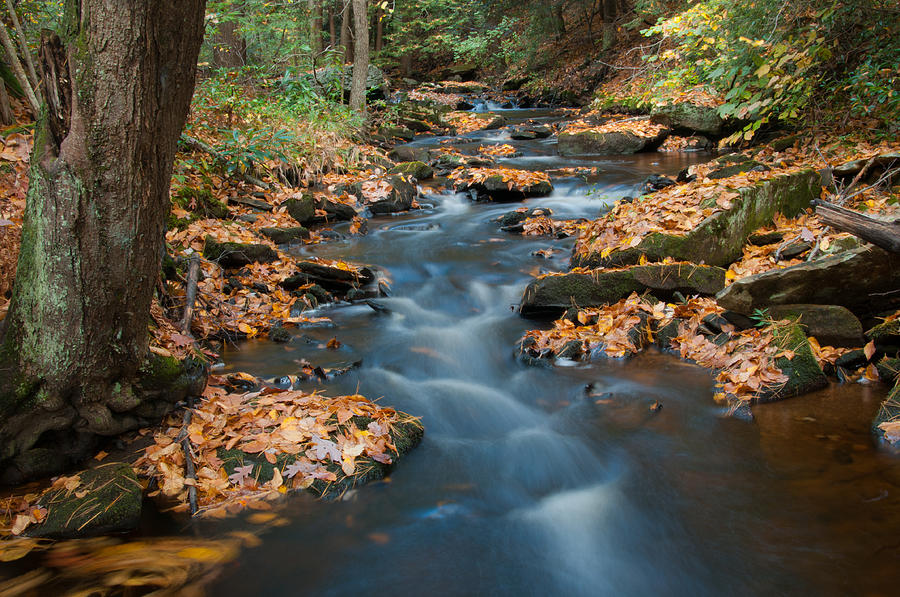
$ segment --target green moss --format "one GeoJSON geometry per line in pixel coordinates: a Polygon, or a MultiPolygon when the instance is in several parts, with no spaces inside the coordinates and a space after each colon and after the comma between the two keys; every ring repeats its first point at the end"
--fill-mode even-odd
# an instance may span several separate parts
{"type": "Polygon", "coordinates": [[[793,353],[792,357],[783,356],[776,358],[775,365],[789,378],[785,385],[779,388],[762,392],[753,401],[758,402],[764,402],[778,400],[806,393],[826,386],[828,382],[812,351],[810,344],[800,325],[792,323],[788,325],[776,327],[774,333],[776,345],[783,351],[789,351],[793,353]]]}

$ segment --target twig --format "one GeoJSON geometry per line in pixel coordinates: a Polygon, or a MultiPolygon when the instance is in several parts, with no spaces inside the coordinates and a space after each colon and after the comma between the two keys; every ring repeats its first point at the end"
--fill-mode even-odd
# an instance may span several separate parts
{"type": "MultiPolygon", "coordinates": [[[[192,416],[189,403],[185,408],[183,419],[183,426],[175,441],[180,443],[184,452],[186,472],[186,478],[196,482],[197,478],[192,458],[192,452],[188,429],[192,416]]],[[[198,509],[196,486],[192,484],[188,486],[189,505],[192,516],[197,513],[198,509]]]]}
{"type": "Polygon", "coordinates": [[[781,254],[785,248],[786,248],[791,244],[799,239],[800,239],[800,235],[796,235],[785,240],[780,244],[775,253],[775,263],[781,261],[781,254]]]}

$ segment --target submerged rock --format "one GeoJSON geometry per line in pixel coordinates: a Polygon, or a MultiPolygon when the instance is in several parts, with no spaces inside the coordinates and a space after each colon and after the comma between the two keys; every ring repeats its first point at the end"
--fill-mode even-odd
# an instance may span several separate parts
{"type": "Polygon", "coordinates": [[[775,305],[799,304],[840,305],[859,315],[883,311],[899,299],[890,297],[900,286],[900,255],[872,246],[866,246],[813,261],[738,279],[717,296],[718,303],[725,308],[746,314],[775,305]]]}
{"type": "Polygon", "coordinates": [[[725,287],[725,269],[686,263],[676,264],[648,264],[613,270],[597,270],[587,273],[552,274],[535,279],[526,289],[520,304],[521,316],[538,318],[557,315],[574,305],[581,307],[597,307],[617,302],[635,292],[649,291],[659,298],[666,299],[672,297],[675,292],[692,295],[713,295],[725,287]]]}
{"type": "Polygon", "coordinates": [[[131,466],[123,463],[108,463],[70,477],[64,486],[49,490],[39,497],[36,506],[48,509],[43,522],[26,529],[25,535],[55,539],[66,539],[86,537],[104,534],[129,531],[137,528],[140,522],[142,501],[142,488],[131,466]]]}
{"type": "Polygon", "coordinates": [[[202,255],[207,259],[217,262],[222,268],[229,269],[242,267],[251,263],[265,263],[275,261],[279,258],[277,254],[269,245],[231,242],[219,242],[207,235],[202,255]]]}

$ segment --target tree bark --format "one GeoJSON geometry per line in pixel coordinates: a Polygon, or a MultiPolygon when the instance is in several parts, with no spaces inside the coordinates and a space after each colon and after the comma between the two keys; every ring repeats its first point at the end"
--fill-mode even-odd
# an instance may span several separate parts
{"type": "MultiPolygon", "coordinates": [[[[205,0],[67,0],[63,38],[45,35],[41,56],[47,108],[37,128],[16,281],[0,349],[0,482],[54,472],[90,450],[92,438],[117,434],[148,423],[171,407],[148,380],[182,371],[178,363],[148,355],[148,329],[151,298],[163,251],[165,219],[169,209],[169,187],[176,145],[188,111],[194,85],[196,62],[203,33],[205,0]]],[[[166,400],[180,398],[173,392],[166,400]]]]}
{"type": "Polygon", "coordinates": [[[307,0],[310,47],[314,56],[316,56],[322,52],[322,7],[320,2],[316,0],[307,0]]]}
{"type": "Polygon", "coordinates": [[[227,21],[219,24],[213,39],[213,62],[216,67],[223,68],[238,68],[243,67],[246,63],[246,42],[240,34],[238,30],[239,26],[235,21],[227,21]]]}
{"type": "Polygon", "coordinates": [[[344,64],[348,63],[352,61],[353,53],[351,37],[350,33],[351,29],[350,24],[351,12],[351,0],[343,0],[343,8],[341,13],[340,45],[343,49],[344,55],[344,64]]]}
{"type": "Polygon", "coordinates": [[[367,9],[367,0],[353,0],[354,34],[354,56],[350,97],[350,108],[365,115],[366,89],[369,61],[369,39],[367,9]]]}
{"type": "Polygon", "coordinates": [[[36,119],[40,115],[41,103],[25,72],[19,59],[14,45],[8,33],[4,24],[0,22],[0,40],[6,52],[7,57],[17,80],[23,89],[29,108],[36,119]]]}
{"type": "Polygon", "coordinates": [[[824,223],[838,230],[848,232],[864,240],[893,253],[900,253],[900,220],[889,222],[879,220],[825,201],[817,200],[814,203],[816,213],[824,223]]]}
{"type": "Polygon", "coordinates": [[[14,121],[14,114],[11,105],[5,82],[0,79],[0,122],[5,126],[12,124],[14,121]]]}
{"type": "Polygon", "coordinates": [[[333,3],[328,9],[329,40],[328,47],[333,48],[336,42],[336,35],[337,31],[336,26],[336,17],[333,3]]]}
{"type": "Polygon", "coordinates": [[[29,80],[37,95],[39,95],[39,81],[34,64],[34,61],[30,50],[28,46],[27,41],[12,0],[5,0],[11,20],[16,31],[19,40],[20,48],[28,70],[29,80]]]}
{"type": "Polygon", "coordinates": [[[379,6],[375,16],[376,21],[375,28],[376,33],[375,37],[374,50],[376,53],[381,51],[383,47],[384,19],[384,10],[379,6]]]}

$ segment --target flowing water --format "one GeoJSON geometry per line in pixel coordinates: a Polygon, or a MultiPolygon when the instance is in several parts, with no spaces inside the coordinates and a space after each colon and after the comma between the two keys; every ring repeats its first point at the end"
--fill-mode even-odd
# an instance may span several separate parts
{"type": "MultiPolygon", "coordinates": [[[[884,394],[883,387],[836,386],[806,397],[755,408],[755,422],[728,419],[712,400],[712,378],[707,372],[668,355],[649,352],[630,360],[533,369],[514,360],[513,345],[525,330],[540,324],[523,320],[513,310],[531,276],[543,269],[565,269],[572,240],[524,238],[499,232],[494,219],[518,204],[473,203],[464,195],[426,190],[422,202],[434,207],[395,217],[370,220],[368,235],[302,250],[306,253],[381,266],[392,278],[393,298],[379,299],[391,312],[381,315],[365,305],[342,305],[325,310],[337,327],[300,329],[288,346],[249,341],[225,353],[228,368],[267,377],[292,374],[301,358],[326,367],[362,359],[362,367],[328,385],[328,393],[360,393],[421,417],[427,431],[422,445],[401,460],[389,480],[354,491],[340,501],[323,503],[302,496],[286,502],[284,516],[291,524],[267,532],[261,547],[250,549],[221,578],[210,594],[411,595],[830,595],[891,593],[900,552],[900,462],[875,447],[866,427],[884,394]],[[343,343],[339,351],[323,351],[320,346],[334,335],[343,343]],[[530,254],[545,247],[558,250],[548,261],[530,254]],[[664,406],[658,413],[648,409],[655,400],[664,406]]],[[[555,179],[555,194],[524,203],[551,208],[558,218],[594,217],[652,173],[672,174],[705,156],[686,154],[652,154],[584,160],[559,158],[552,140],[513,143],[525,156],[501,161],[505,166],[533,169],[590,166],[601,170],[589,179],[555,179]]],[[[510,142],[503,130],[473,134],[455,146],[467,150],[489,142],[510,142]]],[[[510,120],[554,117],[553,112],[505,111],[510,120]]],[[[439,138],[414,142],[436,147],[439,138]]]]}

